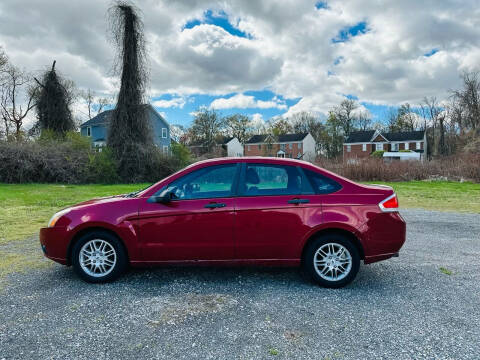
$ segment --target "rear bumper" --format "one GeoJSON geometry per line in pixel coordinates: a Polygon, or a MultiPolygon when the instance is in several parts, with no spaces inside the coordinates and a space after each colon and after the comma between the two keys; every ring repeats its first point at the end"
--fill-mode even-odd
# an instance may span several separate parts
{"type": "Polygon", "coordinates": [[[41,228],[40,231],[40,236],[39,234],[41,248],[45,256],[50,259],[62,264],[67,265],[67,258],[68,242],[66,234],[66,228],[62,227],[53,227],[51,228],[41,228]]]}
{"type": "Polygon", "coordinates": [[[398,256],[399,251],[404,244],[406,239],[406,224],[404,220],[398,212],[391,212],[389,213],[382,213],[367,222],[363,227],[363,231],[367,239],[367,248],[365,252],[365,263],[367,264],[387,259],[393,257],[398,256]]]}

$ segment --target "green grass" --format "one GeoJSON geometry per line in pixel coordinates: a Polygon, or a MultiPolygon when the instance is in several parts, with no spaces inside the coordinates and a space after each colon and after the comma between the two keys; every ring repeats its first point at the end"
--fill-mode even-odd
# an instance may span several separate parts
{"type": "Polygon", "coordinates": [[[480,213],[480,184],[464,182],[465,183],[441,181],[411,181],[409,182],[370,182],[372,183],[389,185],[394,188],[398,196],[400,208],[421,208],[431,210],[480,213]]]}
{"type": "Polygon", "coordinates": [[[448,270],[447,268],[441,267],[439,269],[443,274],[447,275],[451,275],[453,274],[452,271],[448,270]]]}
{"type": "Polygon", "coordinates": [[[31,184],[0,184],[0,291],[5,283],[5,276],[11,273],[22,272],[47,266],[51,266],[52,262],[44,260],[36,239],[32,239],[33,235],[38,232],[41,227],[45,227],[51,216],[60,209],[79,202],[93,198],[129,192],[146,187],[149,184],[119,185],[77,185],[31,184]]]}
{"type": "Polygon", "coordinates": [[[51,216],[59,210],[73,204],[97,197],[126,193],[146,187],[149,184],[117,185],[67,185],[45,184],[0,184],[0,244],[30,236],[46,225],[51,216]]]}

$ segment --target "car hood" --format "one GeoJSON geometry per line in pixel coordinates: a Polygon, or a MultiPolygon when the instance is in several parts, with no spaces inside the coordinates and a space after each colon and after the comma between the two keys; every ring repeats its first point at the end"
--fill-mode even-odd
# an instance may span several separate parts
{"type": "Polygon", "coordinates": [[[104,197],[96,198],[82,202],[75,204],[69,207],[71,209],[75,209],[84,207],[92,205],[115,202],[123,201],[123,200],[127,199],[123,193],[122,195],[108,196],[104,197]]]}

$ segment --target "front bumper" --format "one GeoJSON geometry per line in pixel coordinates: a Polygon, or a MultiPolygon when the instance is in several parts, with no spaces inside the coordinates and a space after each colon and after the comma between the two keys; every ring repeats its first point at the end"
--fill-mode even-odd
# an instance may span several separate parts
{"type": "Polygon", "coordinates": [[[43,252],[46,257],[55,261],[62,264],[67,265],[67,261],[68,241],[65,227],[53,227],[49,228],[41,228],[39,237],[41,246],[43,252]]]}

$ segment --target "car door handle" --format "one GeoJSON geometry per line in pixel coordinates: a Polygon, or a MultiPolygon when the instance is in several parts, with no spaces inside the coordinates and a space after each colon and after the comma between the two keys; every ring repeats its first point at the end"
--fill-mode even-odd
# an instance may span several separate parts
{"type": "Polygon", "coordinates": [[[290,204],[300,204],[309,203],[309,199],[304,199],[294,198],[296,199],[292,199],[287,202],[290,204]]]}
{"type": "Polygon", "coordinates": [[[224,207],[227,205],[224,203],[210,203],[203,206],[206,208],[219,208],[224,207]]]}

